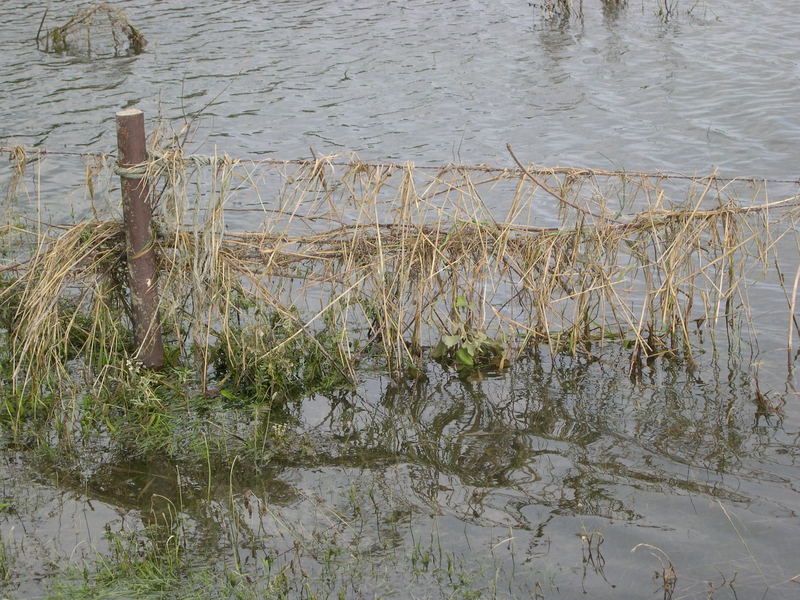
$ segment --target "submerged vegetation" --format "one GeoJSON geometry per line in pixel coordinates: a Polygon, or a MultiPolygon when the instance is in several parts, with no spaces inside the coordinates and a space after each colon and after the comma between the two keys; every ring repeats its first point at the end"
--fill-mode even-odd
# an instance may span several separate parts
{"type": "MultiPolygon", "coordinates": [[[[710,511],[739,533],[725,506],[747,497],[723,476],[746,471],[767,448],[779,447],[788,461],[797,444],[767,426],[782,419],[781,406],[797,392],[759,384],[748,364],[749,284],[758,277],[784,290],[791,367],[798,216],[797,183],[526,166],[509,147],[509,168],[364,163],[353,157],[322,157],[307,161],[241,160],[223,156],[191,156],[156,138],[148,163],[138,168],[153,186],[161,320],[168,365],[158,373],[139,367],[130,329],[124,232],[117,216],[119,171],[105,154],[84,157],[86,178],[76,186],[81,221],[65,224],[27,221],[21,208],[42,201],[39,173],[63,157],[13,148],[0,233],[0,357],[2,442],[11,456],[5,469],[54,479],[66,494],[120,510],[85,542],[58,551],[7,528],[0,533],[0,578],[24,590],[43,588],[24,578],[32,548],[54,553],[45,589],[50,598],[383,598],[402,590],[421,598],[549,598],[571,589],[575,572],[584,590],[611,590],[623,577],[647,586],[654,567],[663,598],[702,587],[705,598],[735,581],[746,590],[765,583],[786,590],[795,574],[744,560],[710,580],[655,545],[660,535],[613,543],[613,524],[641,521],[637,497],[670,489],[672,499],[713,498],[710,511]],[[702,480],[684,472],[685,465],[705,474],[702,480]],[[707,378],[694,362],[711,362],[707,378]]],[[[53,507],[9,484],[0,505],[42,518],[53,507]]]]}
{"type": "Polygon", "coordinates": [[[674,0],[533,2],[476,7],[476,3],[271,3],[268,20],[257,3],[165,3],[149,6],[145,26],[156,35],[185,32],[170,54],[87,64],[84,57],[130,55],[141,48],[98,12],[91,27],[66,38],[51,28],[67,21],[71,3],[52,3],[39,47],[64,52],[19,75],[39,19],[24,2],[9,17],[24,34],[6,55],[16,107],[9,111],[15,142],[63,144],[76,153],[12,147],[0,151],[0,599],[470,599],[645,598],[693,600],[796,597],[800,582],[796,549],[800,531],[800,397],[797,378],[800,281],[800,182],[724,177],[717,173],[648,173],[541,167],[528,161],[550,153],[597,155],[610,132],[625,131],[606,151],[622,161],[749,165],[792,173],[790,127],[777,131],[770,109],[795,97],[786,77],[768,78],[754,61],[769,53],[784,74],[795,66],[778,42],[731,55],[731,42],[757,39],[777,21],[755,19],[760,6],[730,9],[720,19],[732,27],[708,26],[709,3],[674,0]],[[147,81],[164,89],[165,107],[208,101],[223,135],[271,131],[274,152],[297,152],[296,124],[260,120],[265,106],[276,119],[294,112],[298,93],[305,96],[302,130],[375,149],[376,138],[418,156],[444,151],[454,130],[465,129],[463,152],[473,153],[503,134],[520,141],[494,166],[366,163],[351,154],[285,162],[193,154],[157,131],[146,164],[120,169],[113,155],[79,154],[93,112],[81,99],[93,90],[105,97],[148,95],[147,81]],[[132,332],[125,232],[120,220],[120,177],[142,178],[152,185],[160,319],[166,359],[161,371],[142,368],[132,332]],[[239,72],[230,98],[209,99],[207,87],[225,72],[239,72]],[[209,56],[181,82],[185,61],[171,59],[201,45],[209,56]],[[28,118],[31,93],[64,114],[28,118]],[[497,117],[520,113],[537,112],[511,132],[497,117]],[[428,102],[414,129],[401,112],[428,102]],[[493,102],[491,82],[510,83],[504,102],[493,102]],[[387,139],[369,137],[375,124],[397,125],[387,139]],[[358,25],[371,32],[369,44],[349,44],[358,25]],[[394,79],[372,86],[381,64],[393,68],[394,79]],[[661,133],[658,149],[641,143],[654,130],[661,133]],[[296,89],[313,76],[317,92],[296,89]],[[354,118],[324,124],[343,110],[354,118]],[[392,97],[376,111],[370,99],[392,97]],[[42,83],[55,68],[65,77],[42,83]]]}
{"type": "MultiPolygon", "coordinates": [[[[776,413],[755,417],[750,377],[733,365],[711,364],[725,375],[721,378],[666,358],[635,382],[617,367],[623,348],[593,358],[543,355],[520,360],[507,377],[466,382],[445,368],[430,363],[423,377],[395,381],[384,377],[352,393],[321,395],[276,406],[233,403],[225,396],[181,398],[149,380],[129,390],[128,424],[109,407],[95,406],[94,421],[82,420],[83,435],[70,447],[56,437],[23,435],[11,448],[20,457],[1,487],[8,512],[36,523],[57,508],[62,513],[98,512],[84,536],[54,542],[47,527],[5,532],[8,581],[22,588],[4,591],[5,596],[22,598],[41,585],[25,568],[43,552],[52,559],[36,572],[47,579],[47,598],[392,598],[570,598],[582,589],[606,598],[650,586],[652,573],[679,597],[725,598],[729,588],[748,595],[764,583],[780,592],[793,588],[788,562],[768,563],[769,552],[748,533],[729,549],[706,537],[691,542],[702,559],[697,565],[661,554],[655,545],[687,543],[685,530],[671,526],[692,518],[732,532],[741,524],[724,516],[748,498],[736,475],[754,468],[764,453],[778,448],[787,465],[796,440],[767,425],[781,417],[776,413]],[[668,506],[697,504],[698,515],[640,514],[644,504],[669,489],[668,506]],[[42,489],[8,484],[32,473],[64,491],[55,502],[42,489]],[[625,529],[640,521],[645,527],[625,529]]],[[[780,509],[781,500],[760,499],[767,509],[780,509]]]]}
{"type": "MultiPolygon", "coordinates": [[[[572,20],[583,21],[584,11],[584,0],[540,0],[536,2],[530,2],[531,6],[540,11],[545,20],[562,26],[567,24],[572,20]]],[[[680,12],[680,0],[657,0],[647,3],[641,2],[641,11],[651,8],[653,12],[663,23],[667,23],[675,18],[680,12]]],[[[614,16],[621,10],[627,8],[629,0],[600,0],[604,14],[608,16],[614,16]]],[[[686,13],[691,15],[702,2],[696,0],[687,4],[686,13]]]]}
{"type": "MultiPolygon", "coordinates": [[[[142,172],[153,184],[161,318],[171,370],[181,371],[197,391],[258,402],[290,398],[297,393],[353,386],[358,363],[386,369],[395,377],[415,376],[430,356],[465,372],[504,368],[543,343],[553,352],[591,354],[597,345],[619,344],[629,351],[628,371],[657,356],[692,357],[706,335],[715,340],[720,331],[747,333],[747,280],[767,268],[782,286],[781,256],[796,250],[800,203],[794,189],[775,200],[759,181],[570,169],[539,170],[523,165],[509,147],[516,168],[369,164],[333,157],[297,162],[239,160],[224,156],[184,156],[179,147],[156,149],[142,172]]],[[[102,203],[115,204],[114,173],[104,156],[90,157],[83,189],[96,217],[71,225],[31,229],[8,225],[5,236],[14,236],[0,298],[7,378],[14,391],[6,400],[6,417],[17,427],[26,414],[46,412],[85,393],[113,393],[137,372],[128,322],[124,232],[118,220],[100,218],[102,203]]],[[[14,149],[7,204],[25,190],[25,165],[44,157],[14,149]]],[[[74,408],[59,418],[76,419],[81,412],[74,408]]],[[[785,289],[789,308],[797,292],[785,289]]]]}
{"type": "Polygon", "coordinates": [[[106,2],[99,2],[87,5],[76,12],[64,25],[42,32],[48,10],[44,13],[36,38],[37,46],[45,52],[63,53],[67,52],[88,57],[97,56],[122,56],[139,54],[143,52],[147,42],[143,35],[131,24],[123,11],[106,2]]]}

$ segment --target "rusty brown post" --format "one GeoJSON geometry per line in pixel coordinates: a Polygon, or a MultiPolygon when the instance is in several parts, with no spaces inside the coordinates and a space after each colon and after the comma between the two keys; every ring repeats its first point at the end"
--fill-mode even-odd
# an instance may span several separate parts
{"type": "Polygon", "coordinates": [[[127,241],[127,253],[132,319],[137,358],[146,369],[159,369],[163,367],[164,357],[158,310],[157,276],[151,222],[152,211],[150,186],[141,169],[147,159],[143,112],[137,109],[126,109],[116,113],[118,152],[118,164],[121,183],[123,210],[127,241]]]}

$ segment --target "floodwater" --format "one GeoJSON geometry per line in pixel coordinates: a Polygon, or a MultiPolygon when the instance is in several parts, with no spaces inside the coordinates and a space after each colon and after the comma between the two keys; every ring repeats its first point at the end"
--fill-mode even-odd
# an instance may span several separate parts
{"type": "MultiPolygon", "coordinates": [[[[264,469],[206,475],[204,469],[155,459],[130,461],[122,451],[53,456],[39,449],[7,446],[0,471],[2,537],[15,556],[6,596],[44,596],[60,564],[107,550],[104,533],[143,526],[157,497],[178,505],[198,560],[239,560],[245,570],[263,558],[291,555],[294,538],[316,543],[326,537],[366,563],[408,554],[419,571],[419,546],[457,561],[476,589],[502,597],[665,598],[663,573],[675,568],[674,598],[796,598],[800,592],[800,489],[800,396],[786,366],[787,305],[776,285],[750,288],[753,319],[764,321],[757,349],[701,356],[695,365],[664,361],[655,363],[638,381],[627,378],[626,358],[612,350],[591,361],[544,355],[518,364],[506,374],[470,382],[433,366],[427,380],[399,385],[375,373],[354,394],[308,398],[289,408],[289,430],[302,444],[290,444],[264,469]],[[769,404],[758,403],[752,367],[769,404]]],[[[678,0],[679,12],[667,22],[657,16],[657,0],[632,0],[616,11],[586,0],[582,19],[549,23],[528,0],[378,2],[285,0],[269,2],[119,2],[150,42],[142,56],[96,59],[40,54],[32,43],[42,15],[40,3],[5,0],[0,34],[0,145],[20,144],[56,150],[113,151],[113,115],[120,107],[135,106],[178,127],[196,116],[190,150],[287,159],[355,150],[363,159],[512,166],[506,143],[525,161],[541,164],[707,173],[797,180],[800,137],[800,27],[792,0],[726,2],[678,0]]],[[[350,597],[448,597],[456,584],[422,573],[409,582],[401,567],[341,588],[350,597]]],[[[67,18],[74,2],[52,4],[47,20],[58,24],[67,18]]],[[[42,201],[62,220],[72,212],[53,193],[42,201]]],[[[313,575],[326,575],[318,555],[295,559],[313,575]]],[[[43,174],[46,189],[80,173],[43,174]]],[[[781,258],[792,274],[797,257],[781,258]]]]}
{"type": "MultiPolygon", "coordinates": [[[[682,2],[681,14],[665,25],[655,14],[656,0],[634,0],[619,12],[605,11],[587,1],[583,21],[564,28],[544,26],[536,10],[525,0],[384,2],[330,1],[216,2],[120,2],[150,42],[146,53],[137,57],[96,61],[40,55],[30,46],[41,17],[37,4],[13,1],[4,2],[0,101],[4,114],[0,139],[53,149],[113,149],[113,112],[134,104],[153,117],[159,114],[174,120],[205,108],[195,142],[232,154],[288,158],[355,150],[365,159],[394,159],[437,164],[447,161],[509,165],[505,144],[510,143],[524,159],[541,164],[707,172],[717,167],[725,174],[783,177],[796,174],[796,151],[800,137],[798,29],[791,0],[755,0],[733,6],[712,1],[682,2]]],[[[62,2],[50,7],[49,22],[60,23],[68,14],[72,3],[62,2]]]]}

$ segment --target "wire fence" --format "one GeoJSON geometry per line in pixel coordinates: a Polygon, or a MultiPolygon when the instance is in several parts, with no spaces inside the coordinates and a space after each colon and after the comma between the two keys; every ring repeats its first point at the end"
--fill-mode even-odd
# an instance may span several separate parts
{"type": "MultiPolygon", "coordinates": [[[[609,170],[583,167],[570,167],[566,166],[545,168],[532,166],[526,169],[530,172],[539,175],[561,174],[588,175],[602,177],[618,177],[667,179],[701,181],[711,178],[721,183],[740,181],[754,183],[800,185],[800,178],[785,177],[781,178],[767,177],[750,174],[732,177],[721,176],[714,172],[702,175],[693,175],[672,171],[609,170]]],[[[0,146],[0,154],[22,157],[31,162],[50,156],[78,157],[97,160],[107,163],[116,161],[116,153],[49,150],[45,148],[17,146],[0,146]]],[[[469,164],[449,163],[445,165],[415,164],[414,168],[423,171],[440,171],[444,166],[467,171],[499,173],[522,170],[511,162],[508,166],[495,166],[483,164],[469,164]]],[[[263,158],[242,156],[234,159],[237,163],[256,165],[287,165],[306,166],[317,163],[320,159],[316,155],[309,158],[291,159],[263,158]]],[[[336,155],[322,158],[335,167],[346,167],[356,163],[369,167],[389,169],[400,169],[407,166],[409,162],[347,160],[344,155],[336,155]]],[[[218,156],[189,154],[183,157],[189,164],[210,164],[213,160],[218,160],[218,156]]],[[[150,156],[156,160],[164,155],[154,151],[150,156]]]]}
{"type": "MultiPolygon", "coordinates": [[[[339,372],[351,376],[358,359],[379,349],[389,369],[396,373],[430,355],[468,368],[480,365],[501,368],[537,343],[574,352],[598,343],[619,343],[631,348],[632,365],[646,357],[691,352],[704,331],[713,333],[719,325],[742,328],[752,317],[751,291],[776,314],[782,313],[791,366],[797,302],[800,202],[800,179],[637,172],[527,165],[508,147],[510,166],[363,162],[353,155],[316,156],[303,161],[186,154],[179,145],[151,148],[142,164],[119,166],[115,154],[0,147],[10,160],[6,179],[3,272],[7,281],[3,297],[12,310],[19,375],[63,364],[65,340],[74,339],[75,314],[92,315],[93,322],[127,322],[131,304],[119,295],[125,284],[126,233],[120,218],[120,179],[148,181],[153,237],[142,253],[153,252],[158,264],[159,326],[185,357],[198,361],[201,380],[215,359],[248,370],[303,338],[339,372]],[[79,161],[70,181],[48,175],[64,161],[79,161]],[[758,295],[756,278],[782,289],[782,295],[758,295]],[[57,213],[81,216],[79,220],[46,220],[44,206],[57,213]],[[65,193],[58,186],[70,188],[73,209],[63,210],[65,193]]],[[[85,334],[79,351],[91,359],[110,343],[85,334]]]]}

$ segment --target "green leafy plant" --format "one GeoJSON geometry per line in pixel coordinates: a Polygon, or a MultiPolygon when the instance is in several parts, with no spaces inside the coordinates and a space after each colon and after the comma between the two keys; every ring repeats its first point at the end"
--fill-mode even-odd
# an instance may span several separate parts
{"type": "Polygon", "coordinates": [[[485,331],[469,326],[469,304],[463,296],[458,296],[455,301],[453,314],[455,323],[454,329],[452,333],[442,335],[439,341],[431,352],[431,358],[453,366],[459,370],[483,369],[492,368],[502,369],[507,362],[505,346],[500,340],[490,337],[485,331]]]}

